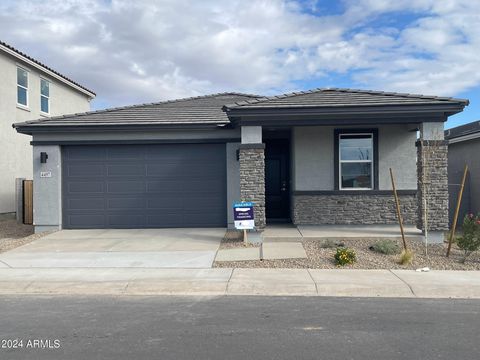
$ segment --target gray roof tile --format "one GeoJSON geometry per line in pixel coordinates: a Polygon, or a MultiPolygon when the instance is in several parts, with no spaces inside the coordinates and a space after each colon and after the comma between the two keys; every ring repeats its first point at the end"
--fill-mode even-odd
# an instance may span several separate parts
{"type": "Polygon", "coordinates": [[[480,132],[480,121],[475,121],[470,123],[469,123],[452,128],[445,130],[445,138],[448,139],[452,139],[463,136],[478,133],[480,132]]]}
{"type": "Polygon", "coordinates": [[[231,123],[228,114],[228,110],[283,108],[322,108],[403,105],[439,105],[443,104],[463,106],[468,105],[468,100],[441,97],[362,90],[332,88],[334,89],[319,89],[267,97],[261,97],[257,95],[229,92],[167,101],[114,108],[77,114],[73,114],[41,119],[14,124],[15,129],[28,128],[47,129],[51,127],[87,126],[91,125],[98,126],[147,125],[225,125],[231,123]]]}
{"type": "Polygon", "coordinates": [[[247,99],[257,98],[258,95],[235,93],[221,93],[209,95],[152,103],[142,104],[74,114],[51,117],[14,124],[15,128],[30,126],[40,127],[57,126],[108,125],[123,125],[160,124],[164,125],[173,124],[201,124],[224,125],[230,122],[226,113],[222,110],[222,106],[226,103],[243,101],[247,99]]]}
{"type": "Polygon", "coordinates": [[[468,105],[468,100],[445,97],[430,96],[402,93],[376,91],[353,89],[331,88],[321,88],[308,91],[295,92],[287,94],[240,101],[225,105],[224,109],[251,109],[274,108],[293,108],[324,107],[365,106],[388,105],[420,105],[450,103],[468,105]]]}

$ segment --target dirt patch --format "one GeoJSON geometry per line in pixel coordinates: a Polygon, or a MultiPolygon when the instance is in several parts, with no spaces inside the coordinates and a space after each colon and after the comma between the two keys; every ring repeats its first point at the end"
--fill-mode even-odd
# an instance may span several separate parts
{"type": "Polygon", "coordinates": [[[243,232],[241,231],[240,231],[231,230],[227,231],[220,245],[219,249],[242,248],[254,247],[258,247],[259,245],[247,243],[243,241],[243,232]]]}
{"type": "MultiPolygon", "coordinates": [[[[357,260],[355,264],[342,267],[342,268],[359,269],[415,269],[424,267],[428,267],[433,270],[480,270],[480,253],[476,253],[471,255],[463,265],[460,261],[462,253],[454,244],[449,258],[445,257],[446,249],[446,244],[428,245],[428,255],[425,255],[425,247],[423,243],[419,241],[410,241],[409,245],[414,254],[413,264],[407,265],[401,265],[397,263],[399,255],[386,255],[375,252],[368,248],[377,241],[370,239],[342,239],[337,241],[343,243],[345,247],[352,248],[356,252],[357,260]]],[[[215,262],[214,267],[262,268],[299,268],[330,269],[339,268],[335,265],[333,257],[336,251],[336,247],[330,248],[323,248],[324,240],[304,240],[303,245],[307,254],[307,259],[264,260],[228,262],[215,262]]],[[[231,242],[230,247],[235,246],[231,242]]]]}
{"type": "Polygon", "coordinates": [[[33,226],[29,225],[19,224],[14,220],[9,219],[7,220],[0,220],[0,253],[13,249],[31,242],[37,239],[50,233],[42,233],[34,234],[34,230],[33,226]]]}

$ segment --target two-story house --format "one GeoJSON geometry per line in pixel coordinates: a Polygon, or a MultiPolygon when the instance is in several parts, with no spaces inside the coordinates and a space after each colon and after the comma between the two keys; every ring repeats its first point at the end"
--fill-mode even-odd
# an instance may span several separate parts
{"type": "Polygon", "coordinates": [[[12,123],[65,114],[84,112],[90,110],[90,101],[95,97],[95,93],[9,45],[0,41],[0,185],[0,213],[9,213],[15,211],[15,178],[32,178],[32,148],[28,137],[17,133],[12,127],[12,123]]]}

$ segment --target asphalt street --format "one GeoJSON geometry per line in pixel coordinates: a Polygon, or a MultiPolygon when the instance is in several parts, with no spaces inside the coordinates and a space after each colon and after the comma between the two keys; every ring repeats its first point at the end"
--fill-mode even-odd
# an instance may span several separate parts
{"type": "Polygon", "coordinates": [[[458,300],[390,299],[307,297],[146,297],[14,297],[2,296],[0,300],[0,359],[243,359],[423,359],[478,359],[480,355],[480,300],[458,300]]]}

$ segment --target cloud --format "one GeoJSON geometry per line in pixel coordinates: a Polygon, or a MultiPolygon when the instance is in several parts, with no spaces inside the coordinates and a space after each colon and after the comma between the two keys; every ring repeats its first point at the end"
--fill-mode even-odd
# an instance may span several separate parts
{"type": "Polygon", "coordinates": [[[480,78],[478,54],[480,50],[480,19],[474,2],[447,0],[443,1],[425,0],[344,0],[342,11],[330,14],[314,1],[298,2],[283,0],[231,0],[227,1],[147,0],[131,1],[51,0],[41,1],[3,1],[0,5],[0,30],[5,40],[97,92],[100,103],[113,106],[232,90],[268,94],[298,89],[304,81],[319,86],[328,83],[338,75],[350,78],[352,86],[375,89],[451,95],[479,85],[480,78]]]}

